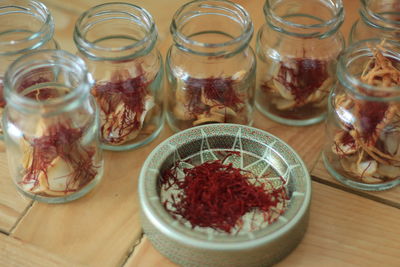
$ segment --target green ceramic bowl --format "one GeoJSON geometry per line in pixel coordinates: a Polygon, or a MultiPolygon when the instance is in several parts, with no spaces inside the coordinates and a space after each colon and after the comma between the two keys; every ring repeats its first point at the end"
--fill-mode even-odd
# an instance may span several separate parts
{"type": "Polygon", "coordinates": [[[155,148],[144,163],[139,178],[139,193],[141,208],[142,227],[146,235],[157,250],[174,262],[182,266],[266,266],[276,263],[290,253],[300,242],[307,228],[310,201],[311,197],[311,183],[309,174],[303,162],[293,149],[278,138],[264,131],[251,127],[233,124],[211,124],[188,129],[172,136],[155,148]],[[207,228],[193,228],[174,219],[165,209],[161,203],[160,173],[177,161],[189,159],[200,164],[205,161],[217,159],[220,151],[240,151],[240,157],[233,161],[233,166],[248,170],[258,175],[267,173],[272,176],[283,178],[290,199],[285,213],[272,223],[261,225],[255,230],[242,230],[232,235],[207,228]]]}

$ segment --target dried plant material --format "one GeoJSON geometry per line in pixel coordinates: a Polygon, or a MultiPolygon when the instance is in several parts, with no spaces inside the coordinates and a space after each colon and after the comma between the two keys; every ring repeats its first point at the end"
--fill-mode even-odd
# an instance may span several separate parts
{"type": "Polygon", "coordinates": [[[332,146],[332,150],[333,150],[335,154],[340,155],[338,156],[352,155],[358,151],[359,147],[354,138],[348,131],[339,131],[334,137],[334,143],[332,146]]]}
{"type": "Polygon", "coordinates": [[[177,120],[189,122],[193,126],[209,123],[221,122],[236,123],[241,123],[246,124],[249,110],[245,104],[248,100],[247,96],[238,92],[237,87],[246,75],[246,71],[240,71],[229,77],[221,77],[195,78],[191,77],[184,81],[178,79],[175,94],[175,98],[172,104],[172,111],[174,116],[177,120]]]}
{"type": "Polygon", "coordinates": [[[197,116],[197,120],[193,122],[193,126],[209,123],[224,123],[228,121],[233,122],[235,121],[235,117],[237,116],[236,112],[231,109],[231,108],[223,106],[214,106],[212,107],[211,107],[208,113],[203,113],[197,116]]]}
{"type": "Polygon", "coordinates": [[[110,81],[106,82],[98,82],[91,91],[96,99],[100,109],[101,131],[103,142],[109,145],[120,145],[135,139],[139,135],[144,123],[146,117],[149,112],[156,104],[149,88],[151,81],[147,80],[142,69],[138,67],[137,77],[132,77],[129,71],[117,71],[113,73],[110,81]]]}
{"type": "Polygon", "coordinates": [[[258,228],[256,224],[272,223],[285,213],[291,199],[287,193],[285,180],[281,177],[276,182],[268,173],[258,176],[250,171],[234,167],[232,163],[226,163],[227,159],[235,155],[240,156],[240,152],[229,152],[224,158],[211,161],[206,161],[198,165],[194,165],[189,161],[179,161],[175,162],[161,173],[160,182],[161,200],[162,204],[172,217],[184,225],[188,224],[193,228],[197,227],[232,234],[236,234],[243,229],[245,217],[249,218],[251,231],[258,228]],[[262,222],[258,221],[262,217],[262,222]]]}
{"type": "MultiPolygon", "coordinates": [[[[337,132],[335,136],[332,151],[339,156],[339,160],[344,170],[353,176],[353,178],[364,183],[383,183],[400,177],[400,115],[398,103],[386,101],[371,101],[362,99],[352,98],[344,94],[336,96],[334,107],[343,124],[344,129],[337,132]]],[[[358,88],[361,93],[374,97],[382,97],[391,95],[388,89],[395,87],[400,85],[400,70],[393,66],[394,62],[383,54],[385,50],[380,44],[375,48],[371,48],[373,55],[372,59],[368,62],[360,78],[362,82],[383,89],[374,91],[363,88],[358,88]]]]}
{"type": "Polygon", "coordinates": [[[325,100],[333,81],[329,74],[328,69],[329,62],[327,60],[306,58],[293,58],[275,63],[271,69],[271,73],[267,79],[261,84],[261,91],[266,94],[270,95],[269,99],[276,109],[289,112],[293,109],[308,106],[320,106],[325,103],[325,100]]]}
{"type": "Polygon", "coordinates": [[[384,87],[388,87],[399,86],[400,82],[400,71],[394,67],[391,60],[381,53],[386,51],[383,47],[383,43],[375,48],[370,48],[373,53],[373,58],[366,67],[363,72],[360,79],[365,83],[370,85],[384,87]]]}
{"type": "Polygon", "coordinates": [[[47,126],[44,131],[40,125],[37,132],[43,135],[29,139],[23,138],[19,141],[22,143],[22,160],[21,164],[22,168],[22,179],[19,183],[20,188],[29,193],[45,196],[67,196],[80,190],[96,178],[98,166],[95,166],[94,159],[96,148],[91,146],[85,146],[80,142],[83,135],[83,130],[79,128],[71,128],[71,124],[64,124],[58,123],[47,126]]]}

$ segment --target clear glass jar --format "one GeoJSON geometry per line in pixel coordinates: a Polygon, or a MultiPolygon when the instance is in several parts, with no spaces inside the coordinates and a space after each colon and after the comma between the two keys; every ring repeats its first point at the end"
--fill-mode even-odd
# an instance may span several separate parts
{"type": "Polygon", "coordinates": [[[79,198],[91,190],[100,181],[103,171],[103,162],[99,142],[99,117],[95,102],[90,93],[90,76],[84,63],[80,58],[61,50],[42,50],[22,56],[12,63],[5,75],[4,84],[4,93],[7,104],[3,115],[4,135],[9,167],[12,178],[19,191],[35,200],[51,203],[63,203],[79,198]]]}
{"type": "Polygon", "coordinates": [[[329,99],[329,114],[327,122],[327,144],[323,152],[323,157],[326,168],[337,180],[351,187],[364,190],[384,190],[400,184],[400,46],[398,42],[387,42],[381,45],[379,40],[368,40],[353,44],[341,57],[338,64],[337,72],[339,83],[332,92],[329,99]]]}
{"type": "Polygon", "coordinates": [[[344,40],[339,30],[344,18],[344,12],[341,0],[309,0],[305,1],[289,0],[266,0],[264,7],[266,22],[259,30],[257,38],[257,54],[258,58],[257,75],[256,105],[261,112],[268,117],[278,122],[290,125],[307,125],[320,122],[325,118],[327,109],[327,96],[335,81],[335,69],[338,56],[344,48],[344,40]]]}
{"type": "Polygon", "coordinates": [[[360,17],[352,26],[349,37],[349,43],[353,43],[362,40],[376,38],[400,41],[400,0],[361,0],[361,7],[359,10],[360,17]]]}
{"type": "MultiPolygon", "coordinates": [[[[7,69],[12,62],[21,55],[35,50],[44,49],[53,49],[58,47],[56,43],[53,39],[54,25],[53,19],[48,9],[40,2],[32,0],[4,0],[0,2],[0,63],[0,116],[4,109],[6,104],[3,94],[3,83],[4,75],[7,69]]],[[[3,138],[2,128],[0,122],[0,138],[3,138]]]]}
{"type": "Polygon", "coordinates": [[[97,101],[100,111],[102,147],[109,150],[125,150],[135,148],[152,141],[161,131],[163,124],[162,92],[161,88],[163,72],[162,58],[155,46],[157,38],[157,31],[153,19],[149,13],[140,7],[126,3],[108,3],[93,7],[81,15],[75,26],[74,39],[80,55],[85,61],[91,73],[95,80],[95,84],[91,91],[97,101]]]}
{"type": "Polygon", "coordinates": [[[253,25],[249,14],[240,6],[229,1],[217,0],[201,0],[190,2],[184,5],[175,13],[170,27],[174,43],[169,50],[166,59],[166,71],[168,79],[167,96],[167,118],[172,130],[177,131],[194,126],[208,123],[223,122],[243,124],[247,125],[252,124],[252,118],[254,103],[255,73],[256,59],[253,51],[249,45],[253,32],[253,25]]]}

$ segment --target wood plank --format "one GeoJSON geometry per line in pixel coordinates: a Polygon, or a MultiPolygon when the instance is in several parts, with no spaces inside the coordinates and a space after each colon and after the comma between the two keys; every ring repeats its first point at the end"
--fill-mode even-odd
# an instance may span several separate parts
{"type": "MultiPolygon", "coordinates": [[[[72,203],[60,205],[51,205],[40,203],[35,203],[16,228],[13,235],[21,239],[46,249],[53,253],[61,254],[75,261],[96,266],[114,265],[122,262],[126,254],[140,236],[141,230],[138,215],[137,186],[137,179],[140,168],[147,154],[160,142],[173,133],[167,126],[161,135],[155,142],[138,150],[120,153],[106,152],[105,156],[106,166],[103,181],[95,190],[87,196],[72,203]],[[62,224],[63,231],[59,231],[62,224]],[[93,244],[103,244],[98,246],[93,244]]],[[[313,146],[306,146],[302,143],[295,143],[294,145],[306,161],[307,165],[311,165],[317,158],[318,153],[311,153],[312,149],[320,144],[322,139],[319,135],[313,135],[320,126],[305,127],[289,131],[269,121],[265,121],[261,115],[257,114],[256,125],[280,136],[290,143],[296,140],[300,131],[307,133],[307,144],[317,144],[313,146]]]]}
{"type": "Polygon", "coordinates": [[[61,9],[55,7],[50,4],[49,9],[53,16],[55,24],[55,31],[54,38],[60,46],[60,49],[66,50],[75,54],[77,50],[73,41],[73,31],[75,23],[78,17],[78,14],[69,10],[61,9]]]}
{"type": "MultiPolygon", "coordinates": [[[[121,153],[105,152],[105,158],[107,163],[103,180],[96,190],[85,197],[72,203],[61,205],[48,205],[36,202],[12,234],[17,237],[42,248],[51,253],[61,254],[74,261],[94,266],[113,266],[123,263],[127,254],[140,236],[140,227],[138,219],[138,206],[136,189],[137,175],[145,156],[161,141],[170,135],[171,131],[167,128],[163,132],[161,137],[151,144],[138,150],[121,153]]],[[[268,131],[278,136],[295,148],[303,158],[310,170],[317,161],[319,152],[323,142],[323,124],[307,127],[294,127],[282,126],[267,119],[257,112],[254,126],[268,131]]],[[[78,15],[91,6],[105,1],[99,0],[88,1],[72,0],[67,2],[56,0],[45,0],[46,4],[50,7],[56,22],[56,37],[62,48],[72,52],[76,50],[72,40],[73,26],[78,15]]],[[[140,5],[146,8],[154,15],[159,31],[159,47],[164,56],[171,43],[169,27],[172,15],[179,6],[188,1],[181,0],[173,1],[135,1],[140,5]]],[[[256,31],[264,21],[260,2],[242,0],[237,2],[242,4],[252,13],[256,31]]],[[[164,258],[159,261],[150,254],[143,257],[149,261],[139,261],[146,266],[169,264],[164,258]]],[[[321,258],[335,262],[343,262],[342,253],[337,261],[329,255],[321,258]]],[[[131,257],[128,262],[129,266],[140,266],[131,264],[136,260],[131,257]]],[[[356,1],[348,1],[344,3],[352,3],[351,7],[355,6],[356,1]]],[[[344,30],[348,31],[350,23],[346,23],[344,30]]],[[[139,253],[143,241],[134,254],[139,253]]],[[[314,239],[318,241],[322,237],[317,235],[314,239]]],[[[5,169],[0,166],[0,173],[5,169]]],[[[328,247],[329,243],[323,246],[328,247]]]]}
{"type": "MultiPolygon", "coordinates": [[[[90,8],[94,6],[108,2],[116,2],[114,1],[92,0],[93,1],[70,0],[68,2],[57,0],[44,0],[43,2],[48,6],[55,18],[56,28],[56,39],[60,44],[63,49],[70,51],[76,51],[72,36],[74,25],[78,16],[90,8]]],[[[153,15],[158,31],[158,48],[164,56],[172,42],[169,31],[170,22],[175,11],[182,5],[189,1],[183,0],[165,1],[167,0],[159,1],[152,0],[146,1],[136,0],[129,0],[124,2],[126,2],[140,6],[146,9],[153,15]]]]}
{"type": "Polygon", "coordinates": [[[326,169],[323,162],[322,157],[320,157],[317,162],[317,163],[313,169],[310,174],[320,179],[325,183],[333,185],[337,187],[345,189],[356,193],[376,200],[396,207],[400,209],[400,186],[395,187],[388,190],[377,192],[363,191],[347,187],[348,186],[344,185],[331,176],[326,169]]]}
{"type": "Polygon", "coordinates": [[[0,266],[30,266],[53,267],[68,267],[75,266],[77,267],[82,265],[68,261],[64,259],[59,256],[52,254],[44,250],[28,244],[24,242],[3,234],[0,234],[0,266]]]}
{"type": "MultiPolygon", "coordinates": [[[[26,208],[30,205],[32,201],[24,197],[17,192],[13,184],[9,173],[5,151],[4,143],[0,140],[0,230],[7,233],[9,232],[24,212],[26,208]]],[[[72,31],[77,15],[73,13],[57,9],[50,6],[50,10],[55,18],[56,30],[55,38],[62,48],[71,52],[75,51],[72,39],[72,31]]]]}
{"type": "MultiPolygon", "coordinates": [[[[387,266],[400,266],[399,252],[400,248],[400,213],[398,209],[381,204],[356,195],[321,184],[313,182],[313,196],[311,208],[310,224],[304,239],[296,249],[286,258],[276,266],[380,266],[383,262],[387,266]]],[[[147,238],[143,238],[123,267],[173,267],[178,265],[173,263],[156,251],[147,238]]]]}
{"type": "Polygon", "coordinates": [[[0,154],[0,230],[4,232],[9,233],[12,228],[22,215],[27,207],[31,204],[31,200],[24,197],[18,193],[14,185],[10,176],[7,161],[6,154],[3,150],[0,154]]]}
{"type": "MultiPolygon", "coordinates": [[[[145,1],[141,0],[126,0],[126,2],[140,6],[149,11],[153,16],[160,34],[160,42],[164,44],[164,40],[169,36],[169,26],[173,15],[177,9],[185,3],[190,2],[187,0],[176,0],[172,1],[168,0],[149,0],[145,1]]],[[[72,13],[76,15],[79,15],[93,6],[109,2],[115,2],[111,0],[94,0],[88,1],[74,0],[70,0],[67,2],[60,0],[41,0],[53,11],[72,13]]],[[[262,9],[263,1],[233,0],[233,2],[240,4],[250,13],[254,24],[255,34],[259,28],[265,21],[264,15],[262,9]]],[[[344,0],[343,2],[346,13],[345,21],[341,28],[341,31],[347,40],[351,26],[358,17],[358,13],[357,10],[360,5],[359,1],[349,0],[344,0]]],[[[56,18],[56,25],[57,23],[57,18],[58,14],[54,13],[53,14],[56,18]]],[[[255,42],[255,38],[253,38],[253,45],[255,42]]],[[[168,44],[170,44],[170,39],[168,39],[168,44]]],[[[163,50],[164,53],[167,50],[163,50]]]]}
{"type": "Polygon", "coordinates": [[[319,156],[320,151],[323,145],[325,140],[323,135],[321,134],[324,130],[324,125],[320,124],[304,127],[298,127],[282,125],[278,123],[272,121],[263,116],[260,112],[256,111],[254,115],[254,121],[255,119],[254,127],[264,130],[278,137],[293,147],[303,160],[310,171],[317,160],[319,156]]]}
{"type": "Polygon", "coordinates": [[[141,231],[138,215],[139,204],[137,198],[137,179],[141,166],[147,155],[156,145],[172,133],[165,130],[161,136],[152,143],[139,150],[121,153],[115,152],[105,152],[105,170],[102,182],[95,189],[86,196],[74,202],[60,205],[53,205],[35,202],[32,207],[13,232],[13,236],[56,254],[62,255],[71,260],[94,266],[116,266],[124,261],[128,252],[140,237],[141,231]]]}

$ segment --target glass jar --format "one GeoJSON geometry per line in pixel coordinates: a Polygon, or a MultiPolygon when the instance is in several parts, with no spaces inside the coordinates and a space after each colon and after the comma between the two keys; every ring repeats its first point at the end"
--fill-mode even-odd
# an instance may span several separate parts
{"type": "Polygon", "coordinates": [[[338,56],[344,48],[344,39],[338,30],[344,19],[344,12],[341,0],[309,0],[305,1],[289,0],[266,0],[264,7],[266,22],[259,30],[257,38],[257,54],[258,58],[256,100],[257,107],[266,116],[278,122],[290,125],[308,125],[320,122],[325,118],[327,109],[327,96],[335,81],[335,69],[338,56]]]}
{"type": "Polygon", "coordinates": [[[323,152],[323,157],[326,168],[337,180],[351,187],[364,190],[384,190],[400,184],[400,45],[396,42],[388,42],[381,44],[379,40],[368,40],[353,44],[340,58],[337,69],[339,83],[332,92],[329,99],[329,114],[327,122],[327,144],[323,152]]]}
{"type": "Polygon", "coordinates": [[[74,39],[80,55],[85,61],[91,73],[95,80],[95,84],[91,91],[95,98],[100,109],[101,133],[102,147],[109,150],[125,150],[135,148],[152,141],[161,131],[163,124],[162,92],[161,88],[163,72],[162,58],[155,46],[157,38],[157,31],[153,19],[149,13],[140,7],[126,3],[108,3],[93,7],[81,15],[75,26],[74,39]]]}
{"type": "Polygon", "coordinates": [[[252,118],[254,103],[255,73],[256,59],[253,51],[249,45],[253,32],[253,25],[249,14],[240,6],[229,1],[217,0],[201,0],[190,2],[184,5],[175,13],[170,28],[174,43],[169,49],[166,60],[166,71],[168,79],[167,96],[167,118],[172,130],[177,131],[194,126],[210,123],[222,122],[243,124],[247,125],[252,124],[252,118]]]}
{"type": "Polygon", "coordinates": [[[375,38],[394,40],[400,41],[400,0],[361,0],[361,7],[359,10],[360,17],[352,26],[349,37],[349,42],[351,43],[363,40],[375,38]]]}
{"type": "Polygon", "coordinates": [[[99,142],[98,130],[99,126],[99,117],[95,102],[90,93],[90,76],[84,63],[80,58],[61,50],[43,50],[24,55],[13,62],[5,75],[4,84],[4,93],[7,104],[3,115],[4,135],[9,167],[12,178],[19,191],[33,199],[50,203],[63,203],[79,198],[91,190],[100,181],[103,171],[103,164],[99,142]]]}
{"type": "MultiPolygon", "coordinates": [[[[53,39],[54,26],[53,19],[48,9],[40,2],[32,0],[4,0],[0,2],[0,63],[0,117],[6,104],[3,94],[3,83],[4,75],[7,69],[12,62],[21,55],[35,50],[44,49],[50,49],[57,48],[57,44],[53,39]]],[[[0,138],[3,138],[2,127],[0,122],[0,138]]]]}

